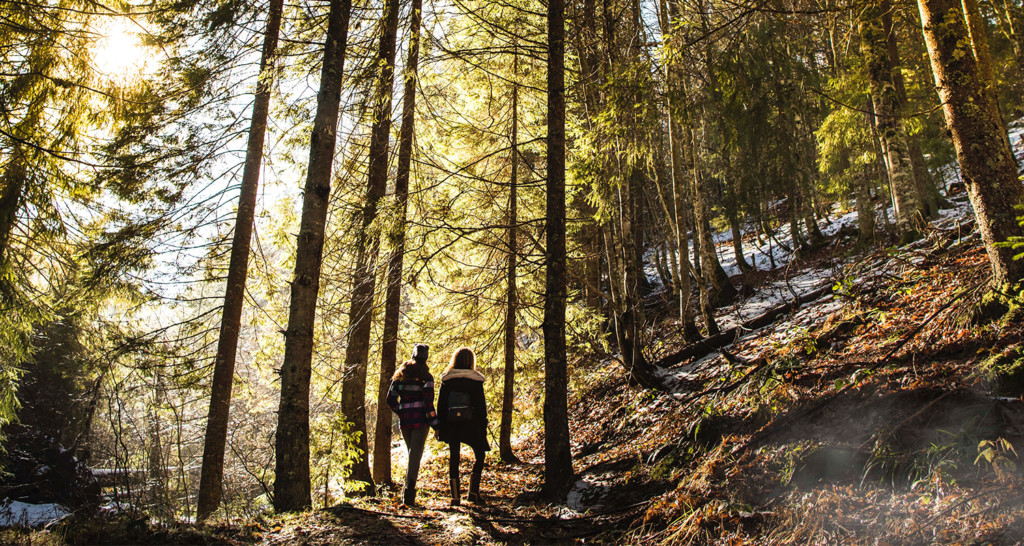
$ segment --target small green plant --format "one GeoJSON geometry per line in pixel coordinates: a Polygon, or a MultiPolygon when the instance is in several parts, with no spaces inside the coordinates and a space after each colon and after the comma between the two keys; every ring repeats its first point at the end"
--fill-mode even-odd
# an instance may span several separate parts
{"type": "MultiPolygon", "coordinates": [[[[1010,236],[1007,241],[997,242],[995,246],[1010,248],[1015,251],[1024,250],[1024,236],[1010,236]]],[[[1024,213],[1016,218],[1020,226],[1024,228],[1024,213]]],[[[1024,258],[1024,252],[1021,252],[1013,256],[1014,261],[1024,258]]],[[[1024,212],[1024,205],[1018,204],[1013,207],[1019,211],[1024,212]]]]}
{"type": "Polygon", "coordinates": [[[1011,453],[1014,459],[1019,458],[1012,444],[1004,438],[1000,437],[994,440],[982,440],[978,445],[978,455],[974,462],[977,465],[980,461],[984,460],[990,465],[1000,481],[1004,481],[1009,475],[1017,469],[1016,463],[1008,457],[1011,453]]]}
{"type": "Polygon", "coordinates": [[[810,355],[816,354],[818,350],[815,337],[810,332],[807,328],[801,327],[795,329],[794,335],[789,344],[795,351],[810,355]]]}
{"type": "Polygon", "coordinates": [[[838,295],[852,295],[855,285],[853,277],[844,277],[836,282],[833,286],[833,292],[838,295]]]}
{"type": "Polygon", "coordinates": [[[882,432],[879,440],[868,455],[861,483],[872,481],[887,482],[893,486],[917,484],[919,489],[922,483],[948,478],[970,460],[970,453],[978,440],[977,432],[980,425],[980,418],[975,416],[953,430],[936,429],[937,437],[926,447],[920,449],[906,443],[896,434],[882,432]]]}

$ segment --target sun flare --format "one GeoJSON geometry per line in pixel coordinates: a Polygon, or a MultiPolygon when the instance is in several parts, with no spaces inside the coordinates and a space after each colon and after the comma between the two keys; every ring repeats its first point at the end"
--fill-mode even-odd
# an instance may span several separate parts
{"type": "Polygon", "coordinates": [[[96,44],[93,50],[93,61],[98,71],[108,77],[124,78],[139,74],[147,69],[149,53],[141,43],[139,36],[139,27],[126,18],[117,18],[100,29],[101,38],[96,44]]]}

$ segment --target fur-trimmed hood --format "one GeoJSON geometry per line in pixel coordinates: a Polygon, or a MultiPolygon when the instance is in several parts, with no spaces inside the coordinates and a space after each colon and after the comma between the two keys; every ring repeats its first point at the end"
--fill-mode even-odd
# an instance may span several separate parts
{"type": "Polygon", "coordinates": [[[444,373],[441,377],[441,382],[453,379],[459,379],[459,378],[482,382],[486,379],[479,371],[470,369],[453,369],[444,373]]]}

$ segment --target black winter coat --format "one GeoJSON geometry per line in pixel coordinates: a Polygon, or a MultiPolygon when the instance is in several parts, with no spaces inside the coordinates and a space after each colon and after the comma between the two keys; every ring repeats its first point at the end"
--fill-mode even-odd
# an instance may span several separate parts
{"type": "Polygon", "coordinates": [[[441,441],[447,443],[459,442],[464,443],[476,449],[491,450],[487,438],[487,421],[486,404],[483,386],[484,376],[474,370],[455,369],[448,372],[442,376],[438,400],[437,411],[440,422],[438,429],[438,436],[441,441]],[[462,398],[468,395],[473,418],[469,421],[457,422],[449,422],[449,403],[460,398],[460,393],[462,398]]]}

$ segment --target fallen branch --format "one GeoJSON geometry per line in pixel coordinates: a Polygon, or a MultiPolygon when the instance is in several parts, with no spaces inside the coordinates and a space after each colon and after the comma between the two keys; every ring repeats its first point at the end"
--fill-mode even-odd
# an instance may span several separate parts
{"type": "Polygon", "coordinates": [[[751,320],[690,345],[675,353],[666,356],[654,363],[655,367],[667,368],[690,359],[700,358],[717,350],[732,344],[746,331],[756,330],[772,324],[784,315],[820,298],[832,292],[832,284],[827,285],[801,296],[793,301],[775,308],[751,320]]]}
{"type": "MultiPolygon", "coordinates": [[[[936,520],[947,515],[957,508],[974,501],[983,496],[990,495],[1001,490],[1006,490],[1006,486],[993,489],[989,489],[978,492],[947,507],[941,511],[931,516],[923,522],[908,536],[912,537],[920,533],[936,520]]],[[[1022,497],[1018,496],[1011,499],[1011,501],[1016,501],[1022,497]]],[[[989,507],[977,513],[983,512],[994,507],[989,507]]],[[[994,506],[997,507],[1003,503],[999,502],[994,506]]]]}
{"type": "MultiPolygon", "coordinates": [[[[746,363],[752,366],[742,377],[731,383],[725,386],[709,388],[686,397],[682,399],[671,399],[675,402],[681,404],[687,404],[697,399],[708,395],[721,393],[728,394],[744,383],[758,371],[768,364],[767,359],[762,356],[746,363]]],[[[728,359],[737,358],[724,351],[721,353],[728,359]]]]}
{"type": "Polygon", "coordinates": [[[844,319],[839,322],[829,329],[814,336],[812,345],[813,349],[807,348],[801,351],[802,356],[809,356],[819,348],[831,343],[835,338],[844,336],[855,328],[866,323],[866,313],[860,313],[850,318],[844,319]]]}

